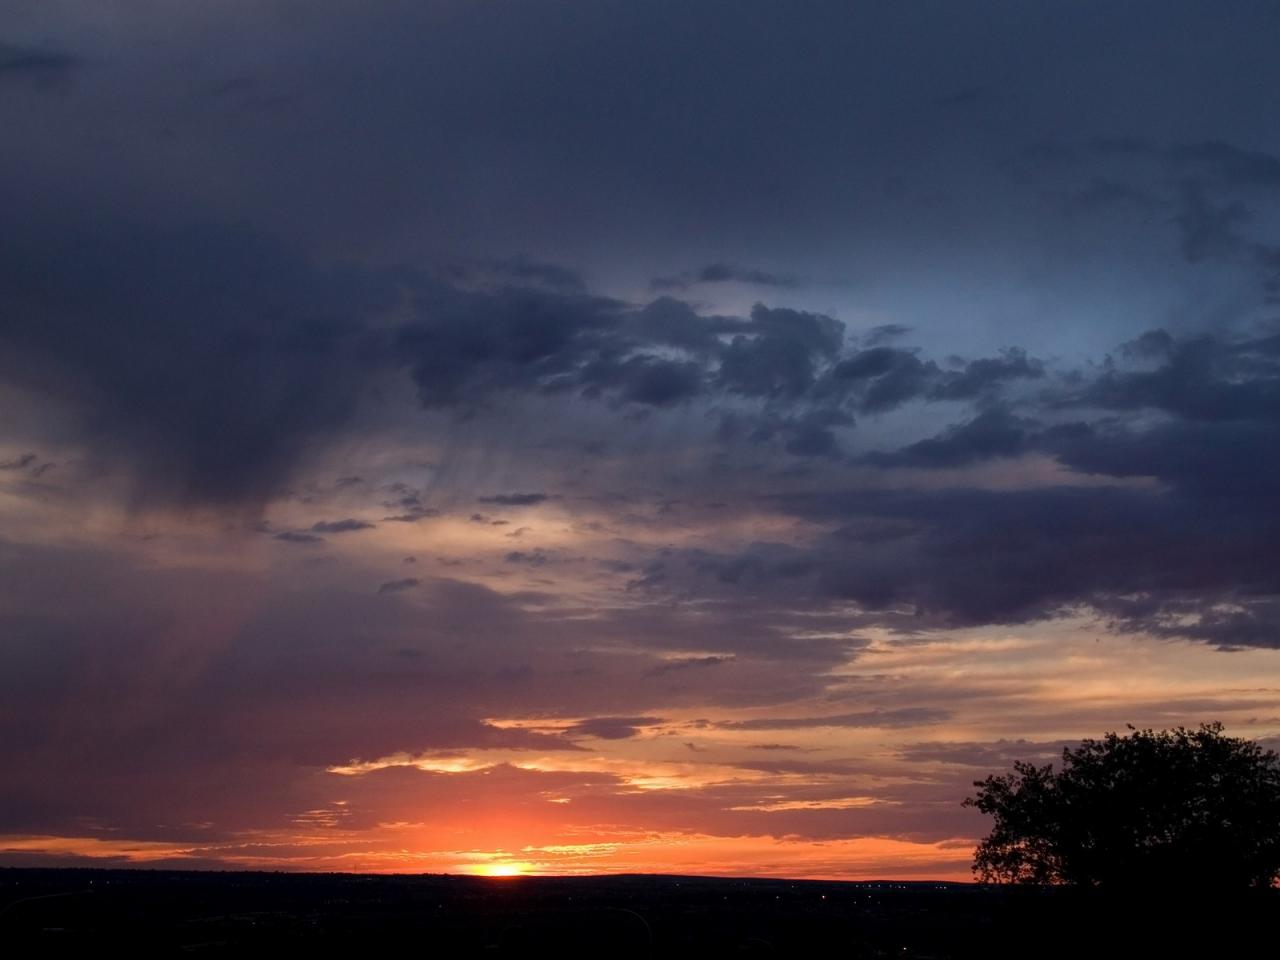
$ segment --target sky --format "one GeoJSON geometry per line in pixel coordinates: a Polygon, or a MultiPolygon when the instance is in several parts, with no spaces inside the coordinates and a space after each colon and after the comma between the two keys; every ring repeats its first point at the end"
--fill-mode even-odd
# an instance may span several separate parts
{"type": "Polygon", "coordinates": [[[651,0],[253,0],[195,4],[8,0],[0,14],[0,774],[0,864],[500,873],[650,872],[867,879],[966,879],[986,820],[961,804],[976,780],[1114,730],[1224,722],[1228,733],[1280,745],[1280,56],[1280,6],[1268,2],[718,2],[651,0]]]}

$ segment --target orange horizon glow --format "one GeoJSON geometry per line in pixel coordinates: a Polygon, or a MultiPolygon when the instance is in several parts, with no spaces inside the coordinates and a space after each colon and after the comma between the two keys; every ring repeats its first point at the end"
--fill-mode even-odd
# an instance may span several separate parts
{"type": "Polygon", "coordinates": [[[528,865],[515,863],[495,863],[475,868],[472,873],[479,876],[502,879],[529,875],[528,865]]]}
{"type": "MultiPolygon", "coordinates": [[[[654,837],[613,844],[565,845],[559,847],[434,852],[371,848],[352,836],[333,846],[365,847],[320,853],[310,850],[289,856],[269,852],[290,847],[290,837],[262,837],[240,844],[215,847],[183,846],[82,837],[0,836],[0,853],[82,858],[87,864],[164,869],[204,869],[209,857],[219,857],[225,869],[396,875],[452,875],[504,879],[521,877],[634,875],[638,874],[864,882],[873,881],[966,882],[972,879],[969,867],[973,847],[966,841],[915,843],[883,837],[804,844],[771,837],[734,838],[690,835],[654,837]]],[[[314,847],[318,838],[294,839],[298,848],[314,847]]]]}

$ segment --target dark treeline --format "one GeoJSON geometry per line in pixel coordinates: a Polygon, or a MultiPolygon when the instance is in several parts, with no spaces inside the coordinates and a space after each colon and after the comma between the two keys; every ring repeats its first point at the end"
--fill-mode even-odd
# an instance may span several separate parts
{"type": "Polygon", "coordinates": [[[86,955],[116,949],[139,953],[195,952],[206,955],[455,955],[481,952],[512,956],[551,950],[562,955],[649,956],[736,953],[863,958],[1271,956],[1280,890],[1262,890],[1227,896],[1208,888],[1158,893],[1136,889],[1112,894],[1077,889],[930,883],[861,883],[642,876],[491,879],[450,876],[388,876],[57,869],[0,869],[0,934],[14,956],[86,955]]]}

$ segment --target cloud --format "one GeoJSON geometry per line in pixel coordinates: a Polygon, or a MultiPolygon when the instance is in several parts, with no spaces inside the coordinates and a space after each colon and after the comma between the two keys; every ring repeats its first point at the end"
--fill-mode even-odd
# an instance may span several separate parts
{"type": "Polygon", "coordinates": [[[1092,212],[1120,207],[1132,207],[1145,212],[1159,206],[1159,201],[1147,191],[1126,182],[1099,175],[1092,178],[1088,185],[1071,196],[1067,204],[1068,209],[1075,211],[1092,212]]]}
{"type": "Polygon", "coordinates": [[[1213,263],[1252,270],[1268,299],[1274,285],[1266,232],[1275,211],[1276,189],[1280,184],[1280,156],[1248,149],[1222,140],[1182,141],[1164,145],[1140,137],[1094,141],[1082,149],[1062,146],[1056,156],[1070,167],[1093,173],[1087,187],[1075,188],[1066,205],[1072,212],[1103,215],[1127,214],[1149,223],[1163,213],[1174,228],[1183,260],[1199,268],[1199,283],[1209,282],[1206,267],[1213,263]]]}
{"type": "Polygon", "coordinates": [[[535,567],[541,567],[554,562],[554,556],[545,550],[537,549],[530,551],[510,551],[504,555],[504,562],[512,564],[523,564],[535,567]]]}
{"type": "Polygon", "coordinates": [[[0,462],[0,470],[7,471],[15,471],[24,470],[36,463],[38,457],[33,453],[25,453],[0,462]]]}
{"type": "Polygon", "coordinates": [[[993,397],[1011,381],[1042,378],[1046,374],[1043,363],[1028,356],[1023,349],[1006,347],[998,356],[967,361],[960,370],[943,370],[936,361],[920,359],[918,350],[885,346],[873,346],[840,360],[827,372],[818,390],[827,396],[850,396],[858,410],[869,413],[885,413],[913,400],[922,399],[930,402],[975,400],[993,397]]]}
{"type": "Polygon", "coordinates": [[[983,412],[971,420],[948,428],[941,435],[916,442],[892,452],[874,452],[862,456],[862,462],[882,467],[906,467],[930,469],[953,468],[996,457],[1015,457],[1029,450],[1028,435],[1035,423],[1012,415],[1007,409],[997,407],[983,412]]]}
{"type": "Polygon", "coordinates": [[[870,728],[886,728],[909,727],[941,723],[950,717],[946,711],[930,708],[900,708],[891,710],[875,710],[833,715],[781,718],[776,717],[734,721],[723,721],[714,725],[720,728],[734,730],[792,730],[827,727],[870,728]]]}
{"type": "MultiPolygon", "coordinates": [[[[729,588],[771,596],[853,601],[889,622],[906,615],[946,625],[1031,622],[1089,608],[1122,629],[1197,638],[1228,646],[1272,645],[1279,581],[1269,574],[1276,533],[1270,508],[1280,467],[1280,343],[1274,335],[1178,337],[1152,330],[1129,343],[1094,373],[1053,377],[1017,352],[1008,352],[991,365],[967,364],[956,375],[1001,384],[1010,377],[1045,381],[1041,392],[996,403],[931,437],[855,458],[862,466],[953,472],[1000,460],[1048,457],[1092,485],[996,490],[966,489],[966,479],[922,490],[892,489],[873,480],[855,493],[776,494],[772,501],[786,511],[833,527],[807,544],[757,542],[736,554],[674,550],[636,582],[646,589],[663,591],[678,583],[713,596],[729,588]]],[[[922,374],[913,354],[889,348],[855,354],[846,371],[849,379],[873,381],[903,367],[922,374]]],[[[920,398],[939,396],[950,375],[935,368],[913,389],[920,398]]]]}
{"type": "Polygon", "coordinates": [[[903,745],[900,749],[900,756],[911,762],[932,762],[991,770],[1006,768],[1016,761],[1034,762],[1039,764],[1059,760],[1066,744],[1055,742],[1039,742],[1017,739],[984,743],[976,742],[926,742],[903,745]]]}
{"type": "Polygon", "coordinates": [[[1030,379],[1042,379],[1045,375],[1045,368],[1042,362],[1028,356],[1025,350],[1018,348],[1005,348],[998,357],[982,358],[968,362],[961,371],[949,373],[942,376],[932,393],[932,398],[939,400],[969,400],[985,395],[994,388],[1013,380],[1030,379]]]}
{"type": "MultiPolygon", "coordinates": [[[[522,281],[523,269],[498,286],[462,286],[420,270],[319,263],[288,245],[241,226],[146,227],[106,216],[93,224],[54,221],[21,234],[10,228],[1,338],[8,354],[0,375],[55,402],[77,423],[81,441],[101,460],[128,475],[139,507],[181,504],[259,509],[284,492],[299,470],[342,441],[358,415],[370,415],[387,386],[407,374],[424,409],[456,419],[473,418],[516,395],[599,404],[613,415],[719,405],[718,418],[749,425],[736,436],[751,443],[773,443],[799,459],[835,459],[842,455],[840,430],[854,426],[854,412],[885,414],[913,400],[995,402],[1009,383],[1044,377],[1043,364],[1014,348],[946,371],[914,350],[882,346],[847,353],[845,324],[825,314],[756,304],[746,317],[702,314],[668,297],[640,306],[588,292],[578,285],[522,281]]],[[[387,517],[402,524],[435,514],[414,497],[389,502],[387,517]]],[[[518,491],[481,499],[506,506],[530,505],[518,491]]]]}
{"type": "Polygon", "coordinates": [[[819,361],[836,357],[843,339],[843,325],[829,317],[800,311],[756,305],[752,311],[750,323],[743,332],[732,337],[724,351],[716,377],[717,384],[728,392],[751,397],[779,398],[800,396],[814,385],[819,361]]]}
{"type": "Polygon", "coordinates": [[[61,80],[81,64],[81,60],[67,52],[46,47],[27,46],[0,41],[0,81],[30,78],[39,81],[61,80]]]}
{"type": "Polygon", "coordinates": [[[687,271],[673,276],[654,278],[651,282],[651,287],[655,290],[685,290],[694,285],[716,283],[737,282],[759,286],[782,288],[793,288],[799,285],[799,278],[786,274],[782,274],[724,263],[712,263],[696,271],[687,271]]]}
{"type": "Polygon", "coordinates": [[[383,521],[407,523],[414,523],[423,519],[441,516],[440,509],[425,506],[420,492],[398,482],[390,486],[390,492],[397,495],[394,499],[382,502],[381,506],[388,509],[398,509],[404,512],[383,517],[383,521]]]}
{"type": "Polygon", "coordinates": [[[540,504],[550,499],[547,494],[538,492],[530,492],[528,493],[516,493],[479,497],[478,502],[489,504],[512,506],[532,506],[540,504]]]}
{"type": "Polygon", "coordinates": [[[324,538],[310,533],[291,531],[282,531],[274,535],[274,539],[285,542],[300,544],[312,544],[324,542],[324,538]]]}
{"type": "Polygon", "coordinates": [[[570,291],[582,291],[586,286],[581,276],[576,272],[563,266],[534,260],[527,257],[513,257],[504,259],[484,261],[480,266],[498,278],[507,282],[513,282],[519,285],[538,284],[554,289],[570,291]]]}
{"type": "Polygon", "coordinates": [[[799,397],[813,385],[818,369],[833,360],[843,340],[843,325],[831,317],[756,304],[748,318],[704,317],[668,299],[637,309],[603,297],[506,289],[496,292],[459,294],[453,303],[423,303],[419,321],[408,324],[398,333],[398,349],[411,370],[424,406],[474,412],[507,391],[552,395],[575,392],[585,397],[660,408],[690,401],[714,389],[752,398],[799,397]],[[670,346],[688,351],[684,357],[668,355],[670,346]],[[483,315],[486,322],[477,324],[471,317],[483,315]]]}
{"type": "Polygon", "coordinates": [[[353,518],[331,521],[318,521],[309,528],[316,533],[337,534],[371,529],[375,529],[376,525],[368,522],[353,518]]]}
{"type": "Polygon", "coordinates": [[[1109,367],[1073,401],[1082,405],[1090,404],[1112,410],[1133,411],[1148,408],[1161,410],[1191,421],[1280,421],[1280,334],[1229,340],[1210,334],[1181,339],[1173,338],[1163,331],[1152,331],[1125,348],[1142,356],[1164,361],[1152,369],[1109,367]]]}
{"type": "Polygon", "coordinates": [[[798,515],[839,523],[835,530],[806,547],[758,544],[734,556],[683,558],[683,569],[708,592],[729,589],[767,595],[851,600],[889,623],[946,626],[1033,622],[1088,607],[1136,628],[1161,616],[1162,631],[1176,636],[1177,615],[1198,608],[1201,619],[1182,634],[1211,640],[1216,627],[1267,646],[1277,642],[1263,628],[1280,585],[1270,561],[1280,529],[1249,495],[1204,498],[1106,486],[1012,491],[859,491],[856,495],[790,496],[782,504],[798,515]],[[1211,612],[1224,604],[1241,615],[1224,618],[1211,612]],[[1143,598],[1136,611],[1125,597],[1143,598]]]}
{"type": "Polygon", "coordinates": [[[598,360],[583,370],[582,379],[587,397],[606,395],[604,391],[611,391],[621,400],[658,408],[669,407],[697,397],[703,390],[704,367],[694,361],[673,361],[650,356],[633,356],[621,361],[598,360]]]}
{"type": "Polygon", "coordinates": [[[652,676],[662,676],[693,669],[716,667],[732,661],[734,657],[723,655],[709,655],[698,657],[680,657],[666,660],[648,672],[652,676]]]}
{"type": "Polygon", "coordinates": [[[882,346],[907,335],[912,331],[912,327],[901,324],[881,324],[871,328],[862,335],[862,342],[869,347],[882,346]]]}
{"type": "Polygon", "coordinates": [[[404,578],[382,583],[377,590],[378,595],[385,594],[403,592],[419,585],[422,581],[417,578],[404,578]]]}
{"type": "Polygon", "coordinates": [[[567,736],[587,736],[605,740],[616,740],[632,738],[640,734],[642,728],[662,723],[662,718],[647,716],[602,716],[584,719],[568,727],[565,732],[567,736]]]}
{"type": "Polygon", "coordinates": [[[286,248],[246,228],[204,226],[167,230],[110,219],[70,221],[55,215],[38,227],[9,220],[1,231],[0,318],[0,377],[67,407],[83,425],[82,440],[107,462],[127,465],[141,500],[233,504],[270,498],[287,482],[296,464],[350,415],[368,378],[376,335],[364,324],[390,298],[391,290],[360,270],[319,269],[286,248]]]}
{"type": "Polygon", "coordinates": [[[922,361],[913,350],[876,346],[858,352],[836,363],[825,376],[824,390],[835,395],[853,395],[859,410],[869,413],[884,413],[925,394],[943,376],[935,361],[922,361]]]}
{"type": "Polygon", "coordinates": [[[1169,148],[1169,156],[1174,159],[1194,163],[1212,171],[1221,181],[1234,185],[1253,185],[1271,187],[1280,187],[1280,157],[1264,152],[1247,150],[1226,142],[1213,140],[1179,144],[1169,148]]]}
{"type": "Polygon", "coordinates": [[[1248,208],[1238,202],[1217,205],[1207,197],[1202,185],[1193,181],[1183,184],[1181,209],[1174,219],[1181,233],[1181,247],[1183,255],[1188,262],[1194,264],[1215,256],[1230,256],[1244,247],[1244,240],[1235,228],[1249,222],[1252,216],[1248,208]]]}
{"type": "Polygon", "coordinates": [[[472,409],[504,391],[551,391],[573,388],[584,365],[619,348],[615,333],[625,305],[607,298],[519,289],[467,293],[437,289],[421,295],[417,320],[398,331],[398,347],[418,388],[419,398],[425,407],[472,409]]]}
{"type": "Polygon", "coordinates": [[[406,513],[381,517],[384,522],[415,523],[423,519],[439,516],[439,511],[427,508],[406,513]]]}

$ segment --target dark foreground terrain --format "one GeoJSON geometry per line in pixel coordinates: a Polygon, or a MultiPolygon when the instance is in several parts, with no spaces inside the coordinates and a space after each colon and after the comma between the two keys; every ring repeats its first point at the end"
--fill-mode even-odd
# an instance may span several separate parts
{"type": "Polygon", "coordinates": [[[850,957],[1071,957],[1275,956],[1280,947],[1276,891],[1234,898],[1215,897],[1211,891],[1179,891],[1158,896],[1138,891],[1111,900],[1061,891],[996,889],[964,884],[859,883],[640,876],[487,879],[455,876],[390,876],[53,869],[0,869],[0,956],[94,955],[111,948],[134,954],[445,956],[474,953],[624,956],[716,955],[728,953],[850,957]]]}

